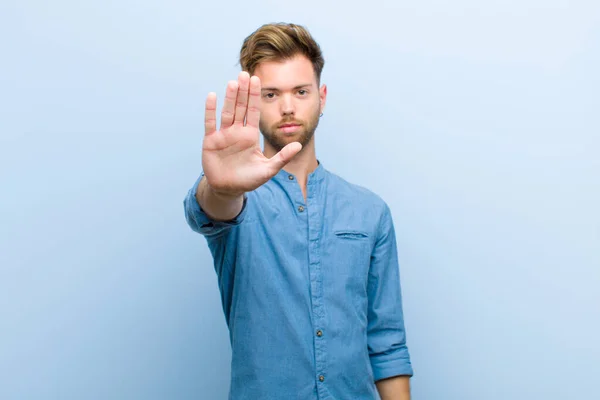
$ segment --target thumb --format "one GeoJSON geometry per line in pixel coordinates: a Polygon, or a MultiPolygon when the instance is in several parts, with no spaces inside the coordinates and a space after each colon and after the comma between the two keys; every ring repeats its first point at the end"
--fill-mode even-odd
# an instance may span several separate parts
{"type": "Polygon", "coordinates": [[[275,174],[283,168],[286,164],[290,162],[295,155],[302,149],[302,145],[298,142],[292,142],[287,145],[276,154],[269,159],[269,167],[272,171],[275,174]]]}

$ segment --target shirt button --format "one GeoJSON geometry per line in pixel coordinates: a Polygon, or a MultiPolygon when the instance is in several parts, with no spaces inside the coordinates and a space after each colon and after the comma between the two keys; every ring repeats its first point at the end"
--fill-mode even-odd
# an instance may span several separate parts
{"type": "Polygon", "coordinates": [[[294,180],[294,177],[291,175],[288,176],[289,180],[294,180]]]}
{"type": "Polygon", "coordinates": [[[325,378],[323,375],[320,375],[319,377],[319,381],[323,382],[325,378]]]}
{"type": "Polygon", "coordinates": [[[299,206],[298,209],[299,212],[303,212],[304,211],[304,207],[303,206],[299,206]]]}
{"type": "Polygon", "coordinates": [[[322,330],[317,330],[316,335],[319,337],[321,337],[323,334],[322,330]]]}

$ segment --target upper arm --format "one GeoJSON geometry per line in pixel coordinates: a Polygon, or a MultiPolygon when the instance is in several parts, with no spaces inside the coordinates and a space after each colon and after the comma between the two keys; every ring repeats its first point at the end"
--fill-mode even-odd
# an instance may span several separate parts
{"type": "Polygon", "coordinates": [[[412,375],[413,372],[407,347],[402,300],[397,245],[394,225],[389,207],[384,204],[380,219],[377,236],[372,255],[368,279],[368,348],[371,359],[375,380],[398,375],[412,375]]]}

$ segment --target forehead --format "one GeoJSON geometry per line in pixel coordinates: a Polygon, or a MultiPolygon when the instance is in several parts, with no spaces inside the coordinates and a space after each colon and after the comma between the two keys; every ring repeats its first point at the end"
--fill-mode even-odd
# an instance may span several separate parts
{"type": "Polygon", "coordinates": [[[260,63],[254,71],[254,75],[260,78],[262,87],[273,87],[283,89],[288,89],[309,83],[316,84],[316,78],[312,64],[309,59],[304,56],[299,55],[291,59],[280,61],[267,61],[260,63]]]}

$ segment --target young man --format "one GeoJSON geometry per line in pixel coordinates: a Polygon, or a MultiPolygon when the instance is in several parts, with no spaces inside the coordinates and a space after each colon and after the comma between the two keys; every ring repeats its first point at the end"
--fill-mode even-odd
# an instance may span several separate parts
{"type": "Polygon", "coordinates": [[[324,62],[320,48],[305,28],[292,24],[269,24],[261,27],[245,39],[240,54],[241,71],[237,81],[228,82],[219,129],[216,124],[216,94],[210,93],[206,101],[202,162],[203,172],[190,190],[184,201],[186,219],[191,228],[205,237],[213,257],[232,349],[230,400],[336,399],[341,400],[410,400],[409,379],[413,372],[406,344],[394,227],[390,211],[386,203],[371,191],[350,183],[328,171],[316,156],[314,134],[326,103],[327,87],[320,83],[324,62]],[[259,147],[260,132],[264,138],[264,151],[259,147]]]}

